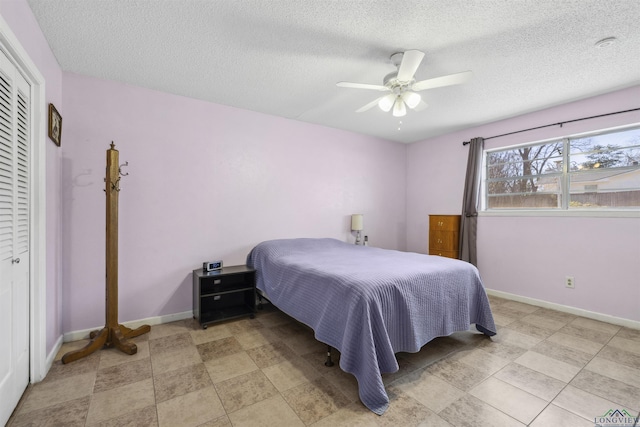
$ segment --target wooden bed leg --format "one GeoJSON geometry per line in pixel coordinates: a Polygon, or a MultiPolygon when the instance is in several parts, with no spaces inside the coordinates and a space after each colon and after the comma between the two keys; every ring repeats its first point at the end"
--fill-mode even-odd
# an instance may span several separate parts
{"type": "Polygon", "coordinates": [[[327,346],[327,359],[324,364],[326,365],[324,366],[330,367],[334,366],[334,362],[332,361],[331,352],[332,348],[331,346],[327,346]]]}

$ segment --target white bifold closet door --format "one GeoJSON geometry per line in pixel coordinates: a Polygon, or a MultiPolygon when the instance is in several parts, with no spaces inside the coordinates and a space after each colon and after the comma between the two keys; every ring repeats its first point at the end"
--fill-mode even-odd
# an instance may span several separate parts
{"type": "Polygon", "coordinates": [[[0,333],[0,426],[6,422],[20,399],[29,381],[29,297],[30,203],[29,184],[31,159],[31,122],[30,87],[6,55],[0,49],[0,333]]]}

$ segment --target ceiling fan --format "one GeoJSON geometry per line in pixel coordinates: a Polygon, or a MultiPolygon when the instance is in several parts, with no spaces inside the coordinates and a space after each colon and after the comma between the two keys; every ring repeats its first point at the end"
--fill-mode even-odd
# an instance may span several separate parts
{"type": "Polygon", "coordinates": [[[393,109],[393,116],[400,117],[406,115],[407,107],[415,111],[421,111],[428,106],[417,92],[428,89],[464,83],[471,77],[472,71],[467,71],[415,82],[414,75],[425,54],[417,50],[409,50],[405,52],[398,52],[391,55],[390,60],[398,69],[383,78],[383,85],[379,85],[345,82],[338,82],[337,86],[342,87],[374,90],[382,92],[390,92],[359,108],[356,112],[364,112],[378,105],[383,111],[388,112],[393,109]]]}

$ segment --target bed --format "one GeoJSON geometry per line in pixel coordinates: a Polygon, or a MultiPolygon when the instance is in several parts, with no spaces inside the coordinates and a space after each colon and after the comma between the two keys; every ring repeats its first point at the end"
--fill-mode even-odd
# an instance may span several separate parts
{"type": "Polygon", "coordinates": [[[473,324],[485,335],[494,335],[496,331],[489,303],[477,269],[469,263],[447,258],[349,244],[335,239],[298,238],[265,241],[254,247],[247,257],[247,265],[256,269],[257,287],[260,293],[285,313],[313,329],[316,339],[341,351],[340,368],[354,375],[358,382],[360,400],[374,413],[381,415],[388,409],[389,401],[382,379],[382,374],[396,372],[399,368],[395,355],[399,352],[418,352],[422,346],[435,338],[466,330],[473,324]]]}

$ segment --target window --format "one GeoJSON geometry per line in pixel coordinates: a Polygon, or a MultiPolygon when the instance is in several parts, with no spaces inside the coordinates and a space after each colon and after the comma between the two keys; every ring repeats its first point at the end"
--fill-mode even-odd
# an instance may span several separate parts
{"type": "Polygon", "coordinates": [[[502,210],[506,209],[533,210],[545,209],[560,210],[613,209],[640,209],[640,127],[584,136],[561,139],[496,150],[486,150],[484,161],[485,168],[483,186],[484,210],[502,210]]]}

